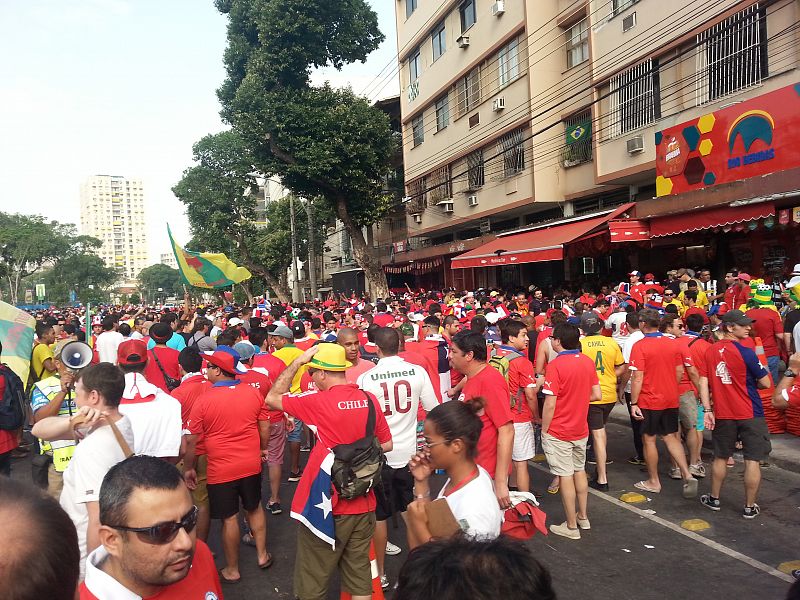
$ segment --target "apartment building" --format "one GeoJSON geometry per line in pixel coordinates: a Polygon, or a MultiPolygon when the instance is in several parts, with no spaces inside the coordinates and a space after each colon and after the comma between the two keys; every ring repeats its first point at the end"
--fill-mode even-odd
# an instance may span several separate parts
{"type": "Polygon", "coordinates": [[[160,253],[160,263],[170,267],[174,269],[178,268],[177,260],[176,259],[174,253],[170,252],[171,253],[160,253]]]}
{"type": "MultiPolygon", "coordinates": [[[[787,148],[775,159],[757,160],[759,172],[750,165],[728,169],[723,127],[708,124],[733,122],[748,110],[776,112],[769,94],[797,84],[798,1],[679,0],[670,4],[653,0],[465,0],[434,3],[415,0],[396,1],[408,239],[402,254],[396,253],[394,271],[434,258],[442,261],[422,288],[513,285],[616,276],[644,263],[654,270],[671,264],[748,265],[778,253],[777,245],[795,248],[793,226],[781,226],[800,186],[793,175],[799,156],[787,148]],[[769,181],[769,200],[762,199],[763,176],[769,181]],[[712,173],[704,163],[725,164],[712,173]],[[686,221],[706,224],[701,229],[686,221]]],[[[780,128],[773,121],[761,138],[791,132],[800,113],[785,110],[780,128]]],[[[769,156],[767,140],[747,139],[769,156]]]]}
{"type": "Polygon", "coordinates": [[[121,280],[133,280],[137,278],[140,271],[149,265],[148,260],[144,191],[144,187],[141,179],[107,175],[90,176],[80,187],[80,233],[98,238],[103,244],[96,250],[107,266],[117,270],[121,280]]]}

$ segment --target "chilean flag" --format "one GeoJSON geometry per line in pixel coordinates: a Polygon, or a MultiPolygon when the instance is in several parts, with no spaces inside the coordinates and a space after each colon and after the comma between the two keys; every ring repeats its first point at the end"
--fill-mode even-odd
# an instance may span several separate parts
{"type": "Polygon", "coordinates": [[[315,535],[330,545],[335,551],[335,536],[333,511],[333,487],[331,477],[331,470],[334,460],[334,454],[319,444],[312,451],[302,477],[298,485],[292,502],[291,517],[299,521],[304,525],[315,535]]]}

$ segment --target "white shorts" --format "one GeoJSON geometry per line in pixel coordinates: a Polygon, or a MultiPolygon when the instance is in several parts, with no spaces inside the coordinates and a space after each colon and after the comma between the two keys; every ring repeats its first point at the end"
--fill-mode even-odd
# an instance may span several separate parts
{"type": "Polygon", "coordinates": [[[530,460],[535,456],[535,441],[533,424],[529,422],[527,423],[514,423],[514,429],[515,433],[512,454],[512,461],[519,462],[530,460]]]}

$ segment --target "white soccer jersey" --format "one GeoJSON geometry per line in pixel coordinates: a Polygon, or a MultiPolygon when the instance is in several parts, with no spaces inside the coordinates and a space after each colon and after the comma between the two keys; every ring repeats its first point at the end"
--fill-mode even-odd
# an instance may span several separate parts
{"type": "Polygon", "coordinates": [[[405,467],[416,452],[416,436],[417,414],[420,401],[425,410],[430,410],[438,405],[437,396],[426,372],[422,367],[408,362],[397,356],[381,358],[376,366],[360,376],[357,381],[358,387],[373,394],[378,398],[391,432],[393,441],[393,448],[386,456],[387,464],[396,469],[405,467]]]}

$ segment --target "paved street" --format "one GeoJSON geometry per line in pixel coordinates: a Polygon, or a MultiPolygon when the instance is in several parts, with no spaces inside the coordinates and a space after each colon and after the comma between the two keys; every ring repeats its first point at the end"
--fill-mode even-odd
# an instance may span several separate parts
{"type": "MultiPolygon", "coordinates": [[[[716,514],[702,507],[697,500],[684,500],[680,494],[680,483],[662,476],[663,493],[651,496],[648,503],[627,505],[617,499],[625,492],[634,491],[633,483],[643,478],[640,468],[627,464],[626,458],[632,454],[629,428],[613,422],[609,426],[610,457],[615,461],[609,468],[611,490],[608,494],[591,491],[588,510],[593,529],[579,541],[538,535],[528,542],[551,572],[560,598],[661,600],[666,597],[716,599],[741,598],[782,599],[789,586],[789,577],[775,570],[780,563],[800,560],[800,473],[774,466],[763,470],[760,518],[747,522],[740,515],[743,504],[742,463],[731,469],[723,493],[723,510],[716,514]],[[693,534],[679,527],[684,520],[698,518],[707,521],[711,528],[693,534]]],[[[292,573],[297,523],[288,516],[288,505],[296,484],[284,483],[282,493],[285,514],[275,517],[268,515],[269,548],[275,557],[275,567],[263,573],[256,568],[255,549],[242,546],[242,582],[225,588],[226,599],[265,598],[292,598],[292,573]]],[[[545,493],[550,477],[539,465],[530,467],[534,486],[550,523],[561,522],[563,515],[559,497],[545,493]]],[[[398,530],[390,530],[390,539],[405,549],[402,555],[387,558],[387,570],[393,583],[406,555],[402,521],[398,530]]],[[[217,566],[222,566],[218,524],[213,524],[210,545],[217,554],[217,566]]],[[[28,461],[15,461],[15,477],[28,478],[28,461]]],[[[710,486],[708,480],[700,483],[700,492],[705,494],[710,486]]],[[[338,598],[338,584],[334,583],[329,598],[338,598]]],[[[662,463],[662,473],[666,473],[666,463],[662,463]]]]}

